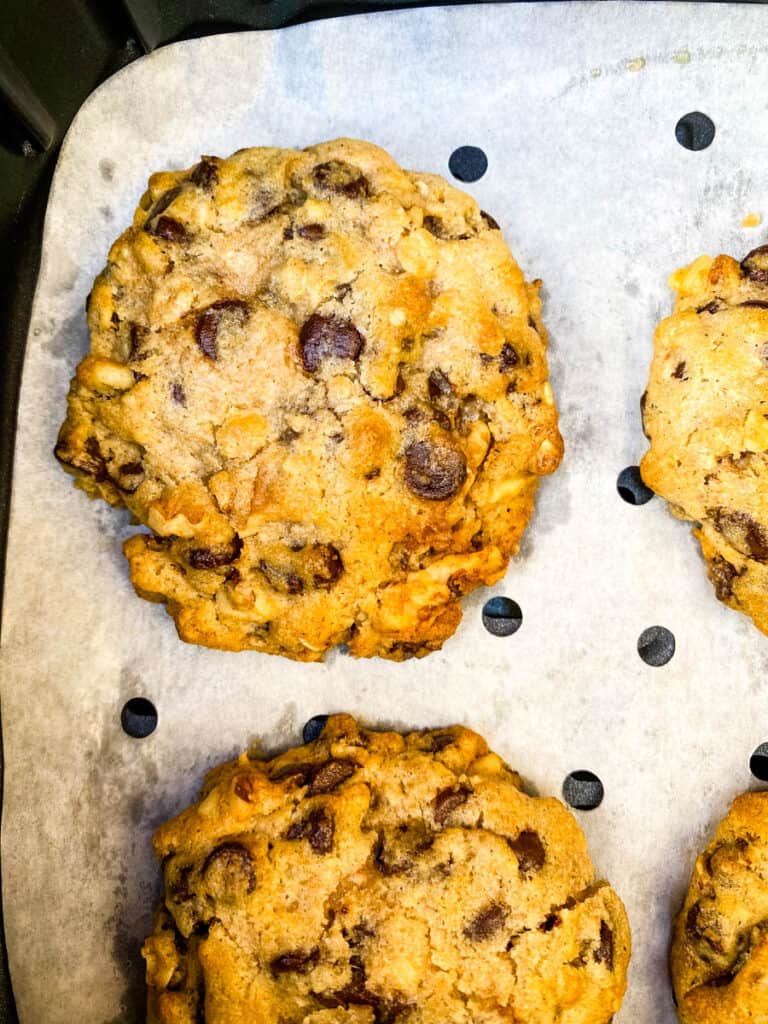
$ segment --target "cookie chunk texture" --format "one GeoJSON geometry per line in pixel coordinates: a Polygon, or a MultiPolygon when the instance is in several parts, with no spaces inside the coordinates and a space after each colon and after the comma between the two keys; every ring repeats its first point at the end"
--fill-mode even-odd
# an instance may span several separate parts
{"type": "Polygon", "coordinates": [[[366,731],[348,715],[331,716],[318,740],[265,762],[244,756],[209,773],[199,802],[156,831],[154,844],[164,872],[164,903],[142,952],[146,960],[150,1024],[231,1024],[236,1021],[327,1024],[487,1024],[524,1021],[539,1024],[607,1024],[622,1002],[631,939],[623,904],[606,882],[596,881],[583,834],[570,812],[557,800],[527,797],[519,778],[475,733],[457,726],[407,735],[366,731]]]}
{"type": "Polygon", "coordinates": [[[492,217],[438,176],[403,171],[384,151],[368,143],[343,139],[298,150],[247,148],[226,159],[205,157],[191,170],[153,174],[130,228],[115,242],[88,301],[91,349],[73,379],[55,455],[88,494],[125,507],[149,530],[129,539],[124,548],[137,594],[165,604],[185,641],[231,650],[255,649],[310,661],[342,642],[357,656],[379,655],[398,660],[437,649],[459,624],[461,595],[502,577],[532,512],[538,478],[556,469],[563,451],[547,368],[538,282],[526,282],[492,217]]]}
{"type": "Polygon", "coordinates": [[[692,880],[683,908],[676,921],[671,956],[671,966],[680,1020],[685,1024],[763,1024],[768,1021],[768,822],[768,792],[749,792],[738,797],[719,826],[712,841],[696,862],[692,880]]]}
{"type": "Polygon", "coordinates": [[[692,521],[718,599],[749,616],[761,631],[768,634],[768,246],[753,251],[740,264],[728,256],[702,257],[670,278],[678,296],[673,315],[661,322],[655,333],[655,350],[643,404],[644,429],[651,445],[641,462],[641,475],[649,487],[668,500],[675,516],[692,521]]]}

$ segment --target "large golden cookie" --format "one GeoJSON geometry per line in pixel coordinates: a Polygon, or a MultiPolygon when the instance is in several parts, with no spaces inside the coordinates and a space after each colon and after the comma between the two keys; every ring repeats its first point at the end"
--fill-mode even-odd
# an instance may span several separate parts
{"type": "Polygon", "coordinates": [[[622,902],[606,882],[596,881],[583,832],[558,800],[528,797],[521,791],[519,778],[476,734],[459,726],[405,736],[364,731],[349,715],[332,716],[318,741],[265,762],[244,756],[209,773],[200,801],[157,830],[154,847],[164,869],[164,904],[143,950],[147,965],[150,1024],[393,1024],[607,1024],[622,1002],[630,950],[629,928],[622,902]]]}
{"type": "Polygon", "coordinates": [[[758,629],[768,633],[768,246],[751,252],[740,264],[728,256],[701,257],[672,276],[671,283],[678,293],[674,314],[660,323],[655,335],[655,351],[643,404],[644,427],[651,444],[639,467],[646,484],[670,502],[674,515],[693,521],[718,599],[751,617],[758,629]]]}
{"type": "Polygon", "coordinates": [[[768,792],[745,793],[736,799],[708,847],[698,858],[684,906],[676,921],[671,957],[671,967],[681,1024],[767,1024],[768,1013],[768,792]]]}
{"type": "Polygon", "coordinates": [[[149,529],[125,543],[132,581],[140,596],[165,602],[183,640],[231,650],[254,649],[315,661],[334,644],[347,643],[354,655],[400,659],[437,649],[459,624],[461,594],[501,578],[531,514],[538,477],[556,469],[563,451],[547,371],[537,283],[526,283],[492,218],[438,176],[402,171],[384,151],[367,143],[341,139],[304,150],[243,149],[225,161],[207,156],[191,170],[153,175],[130,228],[115,242],[89,300],[90,353],[78,367],[55,454],[89,494],[126,507],[149,529]]]}

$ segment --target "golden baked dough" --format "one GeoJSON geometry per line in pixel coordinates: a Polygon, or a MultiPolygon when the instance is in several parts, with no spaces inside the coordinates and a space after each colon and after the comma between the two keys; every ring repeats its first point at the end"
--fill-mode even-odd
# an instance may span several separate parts
{"type": "Polygon", "coordinates": [[[671,967],[681,1024],[766,1024],[768,1020],[768,792],[749,792],[738,797],[719,826],[710,844],[697,860],[687,897],[675,924],[671,958],[671,967]]]}
{"type": "Polygon", "coordinates": [[[517,775],[474,733],[459,726],[405,735],[365,731],[349,715],[332,716],[318,741],[263,762],[243,756],[210,772],[199,802],[156,831],[155,849],[164,871],[164,904],[145,946],[150,1024],[300,1024],[606,1024],[620,1007],[626,983],[631,938],[623,904],[606,882],[596,881],[583,833],[569,811],[557,800],[526,796],[517,775]]]}
{"type": "Polygon", "coordinates": [[[89,300],[90,353],[78,367],[55,454],[89,494],[126,507],[153,532],[136,534],[124,547],[138,594],[165,603],[185,641],[232,650],[255,649],[310,661],[342,642],[356,655],[400,659],[437,649],[459,624],[461,595],[502,577],[532,511],[537,479],[556,468],[563,452],[547,370],[537,282],[526,283],[495,222],[469,197],[434,175],[403,172],[387,154],[371,144],[343,139],[302,150],[245,149],[224,160],[207,156],[191,170],[154,174],[131,227],[115,242],[89,300]]]}
{"type": "Polygon", "coordinates": [[[643,400],[644,428],[651,444],[639,465],[646,484],[669,501],[674,515],[693,521],[718,599],[749,616],[761,631],[768,633],[768,246],[750,253],[740,264],[729,256],[701,257],[672,276],[671,283],[678,293],[674,313],[657,327],[648,387],[643,400]]]}

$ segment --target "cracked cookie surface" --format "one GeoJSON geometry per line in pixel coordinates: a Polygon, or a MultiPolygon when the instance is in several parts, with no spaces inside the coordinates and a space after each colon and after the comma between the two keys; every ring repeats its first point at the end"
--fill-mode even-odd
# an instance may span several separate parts
{"type": "Polygon", "coordinates": [[[643,404],[644,429],[651,443],[639,466],[645,483],[668,501],[675,516],[693,521],[716,595],[725,604],[748,615],[762,632],[768,633],[768,246],[750,252],[740,264],[729,256],[702,257],[673,275],[670,282],[678,293],[674,313],[655,330],[653,362],[643,404]]]}
{"type": "Polygon", "coordinates": [[[224,160],[206,156],[191,170],[154,174],[129,229],[112,245],[107,266],[96,280],[87,308],[92,350],[76,370],[55,454],[88,494],[125,507],[152,532],[135,535],[124,546],[134,586],[140,596],[165,603],[183,640],[230,650],[254,649],[312,661],[340,642],[357,655],[400,659],[434,650],[458,627],[461,595],[501,578],[531,514],[538,477],[556,469],[563,451],[547,369],[538,282],[526,283],[493,218],[438,176],[407,172],[372,144],[343,139],[302,150],[245,149],[224,160]]]}
{"type": "Polygon", "coordinates": [[[164,871],[164,902],[142,951],[147,963],[149,1024],[232,1024],[237,1021],[268,1021],[272,1024],[523,1024],[607,1024],[622,1002],[631,947],[624,905],[606,882],[597,881],[582,831],[569,811],[556,799],[531,798],[521,791],[520,778],[475,733],[458,726],[404,735],[366,731],[348,715],[331,716],[319,740],[265,762],[243,756],[209,773],[199,802],[156,831],[154,846],[164,871]]]}
{"type": "Polygon", "coordinates": [[[765,980],[768,975],[768,792],[749,792],[738,797],[719,826],[712,841],[697,860],[684,906],[675,923],[671,964],[680,1020],[685,1024],[765,1024],[768,1020],[768,991],[765,980]]]}

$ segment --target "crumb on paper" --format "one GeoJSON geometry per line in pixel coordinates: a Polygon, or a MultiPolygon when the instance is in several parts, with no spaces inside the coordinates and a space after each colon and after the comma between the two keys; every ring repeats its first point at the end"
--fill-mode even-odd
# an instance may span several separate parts
{"type": "Polygon", "coordinates": [[[746,214],[741,223],[742,228],[751,228],[758,227],[762,222],[762,214],[755,212],[751,212],[746,214]]]}
{"type": "Polygon", "coordinates": [[[646,61],[644,57],[637,57],[628,61],[626,65],[627,70],[632,71],[639,71],[643,69],[646,65],[646,61]]]}
{"type": "Polygon", "coordinates": [[[675,51],[672,56],[672,60],[677,64],[682,65],[690,63],[691,59],[690,52],[686,49],[680,49],[682,50],[675,51]]]}
{"type": "Polygon", "coordinates": [[[601,77],[602,73],[602,69],[599,67],[591,69],[590,74],[592,78],[597,78],[601,77]]]}

